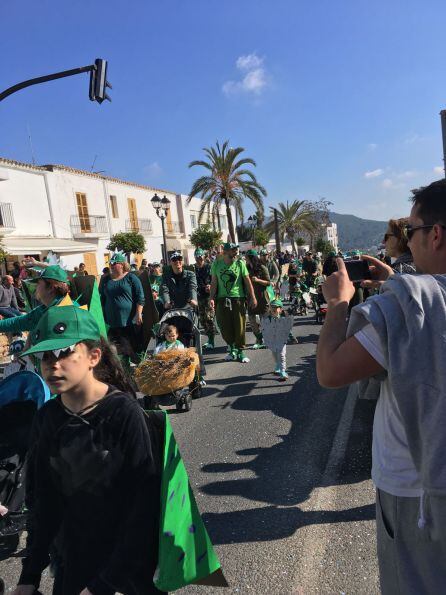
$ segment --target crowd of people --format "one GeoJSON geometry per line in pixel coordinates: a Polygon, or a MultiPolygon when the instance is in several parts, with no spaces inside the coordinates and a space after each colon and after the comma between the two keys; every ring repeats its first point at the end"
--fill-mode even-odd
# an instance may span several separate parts
{"type": "MultiPolygon", "coordinates": [[[[409,218],[389,221],[383,240],[385,251],[378,255],[330,253],[324,259],[308,251],[303,257],[287,252],[279,254],[253,248],[240,256],[238,245],[228,242],[211,252],[196,248],[194,264],[185,266],[181,252],[170,253],[169,264],[145,261],[134,271],[123,253],[114,253],[100,280],[99,290],[109,343],[91,313],[67,301],[71,278],[87,274],[82,263],[70,275],[58,266],[30,261],[15,264],[0,286],[0,332],[29,332],[26,354],[39,357],[41,374],[56,397],[39,412],[32,442],[28,476],[29,536],[23,571],[15,595],[31,595],[38,588],[42,572],[51,558],[55,577],[54,594],[158,593],[151,580],[156,564],[155,520],[149,506],[155,474],[151,439],[141,409],[136,406],[134,389],[118,355],[126,355],[134,365],[141,359],[141,328],[146,298],[140,276],[147,271],[154,303],[159,314],[185,308],[197,311],[201,330],[206,336],[205,351],[213,350],[218,332],[227,346],[227,360],[246,364],[246,329],[248,323],[255,337],[254,349],[268,348],[272,352],[274,372],[282,382],[287,380],[286,345],[293,340],[293,319],[284,306],[297,290],[313,290],[326,301],[327,311],[317,350],[317,377],[324,387],[340,387],[359,381],[361,392],[375,387],[378,400],[373,431],[373,480],[376,486],[378,555],[382,593],[441,593],[446,583],[444,508],[446,481],[444,426],[446,382],[446,180],[415,191],[409,218]],[[350,260],[362,260],[369,264],[370,277],[351,281],[346,266],[350,260]],[[36,307],[23,314],[24,304],[19,299],[22,281],[35,285],[36,307]],[[141,550],[153,552],[150,563],[142,562],[141,550]],[[111,451],[115,453],[106,466],[96,465],[111,451]],[[76,470],[77,483],[68,468],[76,470]],[[115,523],[117,510],[121,511],[119,523],[115,523]],[[41,267],[38,276],[30,271],[41,267]]],[[[168,324],[154,354],[185,348],[175,324],[168,324]]]]}

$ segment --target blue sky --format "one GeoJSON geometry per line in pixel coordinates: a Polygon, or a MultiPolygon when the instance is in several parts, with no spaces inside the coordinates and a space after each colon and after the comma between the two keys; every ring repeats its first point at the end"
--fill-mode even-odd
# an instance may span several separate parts
{"type": "Polygon", "coordinates": [[[187,163],[202,156],[202,147],[227,139],[257,161],[256,175],[268,191],[267,206],[285,200],[327,198],[334,203],[333,210],[378,219],[407,214],[410,189],[442,177],[442,148],[439,111],[446,106],[446,65],[444,44],[445,2],[438,0],[423,2],[412,0],[319,0],[315,2],[296,0],[165,0],[93,1],[18,0],[2,3],[2,34],[0,38],[0,87],[4,89],[27,78],[91,63],[97,56],[108,59],[113,102],[100,105],[88,101],[88,74],[25,89],[0,103],[0,156],[31,162],[28,133],[30,129],[37,163],[61,163],[89,170],[96,155],[95,170],[105,170],[107,174],[186,193],[200,170],[188,170],[187,163]]]}

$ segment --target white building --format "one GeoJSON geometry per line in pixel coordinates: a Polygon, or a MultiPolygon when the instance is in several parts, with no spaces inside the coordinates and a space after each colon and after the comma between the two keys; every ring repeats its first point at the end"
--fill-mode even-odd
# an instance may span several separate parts
{"type": "Polygon", "coordinates": [[[325,239],[331,243],[333,247],[336,252],[338,251],[338,239],[337,224],[332,222],[322,227],[325,229],[325,239]]]}
{"type": "MultiPolygon", "coordinates": [[[[31,255],[39,259],[45,258],[50,250],[58,254],[69,270],[81,262],[85,263],[88,273],[97,274],[108,264],[110,254],[107,247],[112,235],[118,232],[137,231],[146,238],[146,252],[141,255],[133,255],[133,259],[137,264],[145,257],[151,262],[162,260],[162,224],[150,201],[155,193],[170,200],[170,208],[165,221],[167,251],[178,250],[182,252],[187,263],[193,257],[193,248],[188,238],[197,225],[201,199],[193,198],[189,207],[186,202],[186,195],[60,165],[50,165],[38,166],[0,158],[0,232],[5,248],[10,255],[8,261],[20,260],[24,255],[31,255]]],[[[223,208],[220,220],[224,240],[228,234],[226,218],[223,208]]]]}

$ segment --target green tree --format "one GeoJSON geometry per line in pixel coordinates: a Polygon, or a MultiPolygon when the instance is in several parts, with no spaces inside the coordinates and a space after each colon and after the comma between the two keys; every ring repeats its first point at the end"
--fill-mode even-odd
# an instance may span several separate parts
{"type": "Polygon", "coordinates": [[[146,249],[145,239],[142,235],[136,232],[121,232],[113,235],[110,242],[106,248],[110,250],[118,250],[124,252],[129,259],[131,253],[142,254],[146,249]]]}
{"type": "Polygon", "coordinates": [[[258,228],[254,230],[254,245],[264,247],[268,244],[271,238],[271,233],[265,229],[261,228],[258,228]]]}
{"type": "Polygon", "coordinates": [[[245,149],[241,147],[233,148],[228,147],[229,142],[225,141],[221,146],[218,141],[215,147],[203,148],[208,160],[193,160],[188,167],[201,166],[208,170],[208,174],[199,178],[195,181],[189,194],[188,204],[193,197],[199,195],[202,200],[199,216],[199,222],[206,212],[211,215],[214,225],[222,206],[225,207],[231,241],[235,242],[235,227],[230,206],[234,207],[239,220],[243,221],[243,202],[245,198],[251,200],[258,212],[264,214],[263,198],[267,195],[264,187],[260,185],[251,170],[245,168],[249,165],[256,166],[255,160],[247,157],[238,158],[245,149]]]}
{"type": "Polygon", "coordinates": [[[190,240],[192,244],[197,248],[201,248],[208,251],[214,249],[222,240],[222,232],[214,230],[210,223],[203,225],[199,225],[193,232],[190,236],[190,240]]]}
{"type": "MultiPolygon", "coordinates": [[[[311,234],[317,226],[317,223],[314,212],[309,206],[307,201],[302,201],[296,200],[290,204],[287,200],[286,204],[280,202],[276,208],[277,212],[279,231],[282,242],[286,235],[291,242],[293,251],[296,251],[296,237],[298,233],[305,232],[311,234]]],[[[274,219],[266,224],[266,229],[274,234],[274,219]]],[[[270,211],[274,211],[274,207],[270,207],[270,211]]]]}
{"type": "Polygon", "coordinates": [[[295,241],[296,245],[296,246],[301,247],[303,246],[307,243],[305,239],[301,237],[297,237],[295,241]]]}
{"type": "Polygon", "coordinates": [[[315,245],[315,249],[317,252],[321,252],[324,258],[331,252],[335,251],[333,246],[329,241],[324,239],[320,237],[316,240],[315,245]]]}
{"type": "Polygon", "coordinates": [[[5,262],[9,254],[5,248],[3,242],[4,237],[0,236],[0,262],[5,262]]]}
{"type": "Polygon", "coordinates": [[[237,229],[237,234],[239,243],[240,242],[244,242],[251,241],[252,237],[252,229],[242,223],[242,224],[238,225],[236,229],[237,229]]]}

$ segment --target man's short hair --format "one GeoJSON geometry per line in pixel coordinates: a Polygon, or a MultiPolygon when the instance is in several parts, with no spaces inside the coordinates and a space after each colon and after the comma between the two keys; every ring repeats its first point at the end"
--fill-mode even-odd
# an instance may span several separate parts
{"type": "Polygon", "coordinates": [[[432,224],[440,223],[446,226],[446,178],[432,183],[428,186],[413,190],[412,202],[417,209],[417,213],[421,220],[426,224],[432,224]]]}

